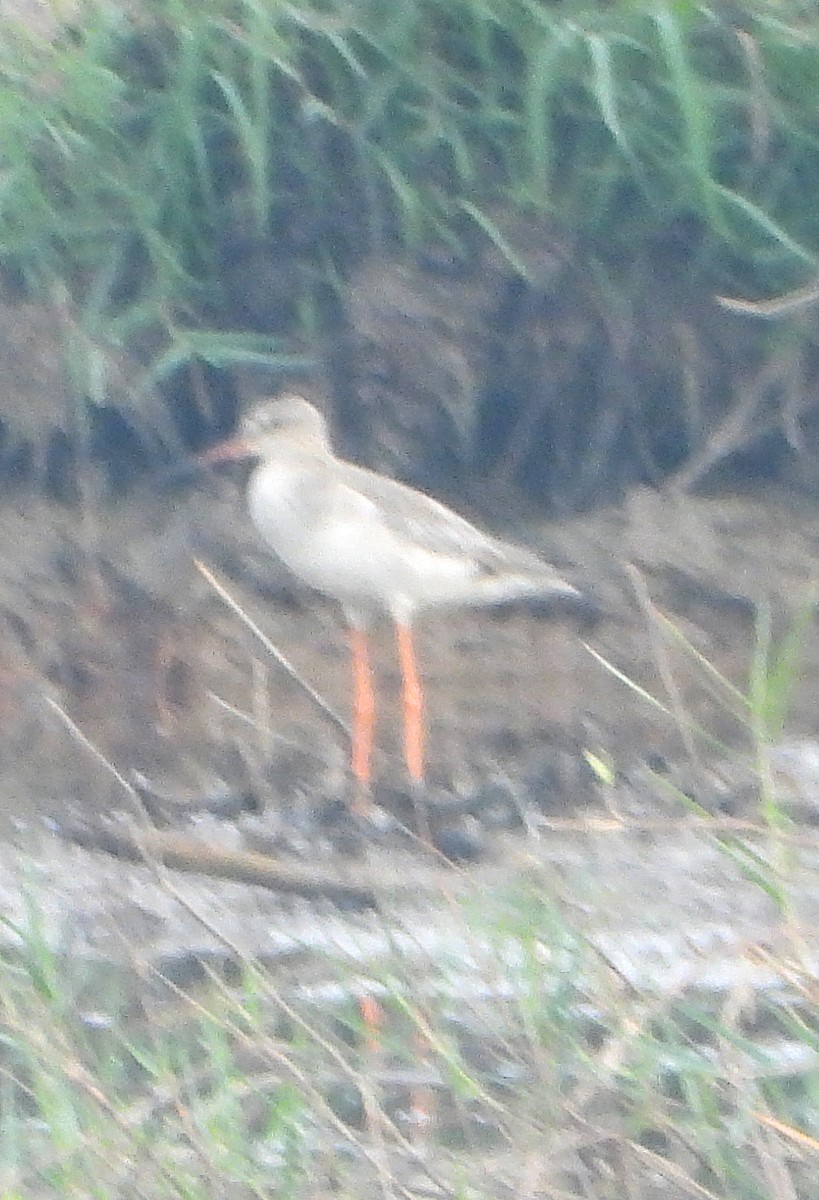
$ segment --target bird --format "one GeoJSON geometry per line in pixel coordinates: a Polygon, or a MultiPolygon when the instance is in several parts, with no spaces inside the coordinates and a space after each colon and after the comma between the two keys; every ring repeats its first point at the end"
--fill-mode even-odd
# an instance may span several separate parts
{"type": "Polygon", "coordinates": [[[352,773],[362,794],[369,794],[376,711],[367,633],[375,621],[388,617],[395,627],[401,674],[404,761],[412,784],[423,785],[425,770],[423,692],[413,641],[413,620],[426,609],[489,606],[524,597],[582,597],[578,589],[563,579],[553,566],[530,551],[487,534],[426,493],[335,455],[325,415],[301,395],[286,394],[259,402],[243,418],[236,436],[211,448],[201,456],[208,463],[239,459],[256,460],[247,487],[247,507],[258,533],[289,570],[311,588],[339,602],[348,625],[353,681],[352,773]]]}

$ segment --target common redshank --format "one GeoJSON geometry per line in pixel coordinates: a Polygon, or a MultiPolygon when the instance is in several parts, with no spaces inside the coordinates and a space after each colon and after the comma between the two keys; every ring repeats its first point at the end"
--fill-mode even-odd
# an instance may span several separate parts
{"type": "Polygon", "coordinates": [[[279,558],[306,584],[340,602],[348,622],[352,656],[354,703],[352,771],[362,789],[370,787],[375,708],[367,632],[374,619],[387,614],[395,624],[402,679],[405,763],[412,781],[421,783],[424,771],[422,689],[413,646],[412,623],[416,613],[427,608],[492,605],[527,596],[579,596],[577,589],[563,580],[552,566],[529,551],[489,536],[425,493],[335,456],[323,414],[301,396],[288,395],[262,402],[245,417],[237,437],[213,448],[203,456],[209,462],[249,457],[258,460],[248,486],[248,506],[254,525],[279,558]]]}

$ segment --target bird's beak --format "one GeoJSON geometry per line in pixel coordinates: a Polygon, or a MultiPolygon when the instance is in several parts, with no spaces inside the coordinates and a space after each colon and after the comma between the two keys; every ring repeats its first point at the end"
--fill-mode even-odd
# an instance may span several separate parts
{"type": "Polygon", "coordinates": [[[254,451],[248,442],[240,437],[221,442],[198,455],[198,461],[205,465],[209,465],[226,461],[236,461],[254,457],[254,451]]]}

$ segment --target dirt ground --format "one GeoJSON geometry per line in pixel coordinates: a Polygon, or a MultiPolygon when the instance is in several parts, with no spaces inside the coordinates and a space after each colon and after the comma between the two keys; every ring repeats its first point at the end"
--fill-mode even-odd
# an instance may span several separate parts
{"type": "MultiPolygon", "coordinates": [[[[349,714],[349,677],[344,627],[335,606],[305,591],[271,558],[248,524],[238,479],[210,477],[178,494],[158,495],[148,487],[113,507],[89,509],[85,515],[27,496],[4,501],[0,618],[6,626],[2,664],[5,692],[2,739],[4,772],[15,797],[10,811],[17,816],[74,803],[85,809],[121,803],[112,771],[144,773],[160,789],[185,793],[236,773],[238,761],[256,770],[283,746],[321,753],[344,768],[346,741],[223,603],[196,567],[196,559],[209,566],[298,672],[346,720],[349,714]]],[[[685,725],[700,723],[738,752],[749,740],[726,688],[715,687],[711,668],[744,691],[752,662],[758,605],[769,607],[776,639],[812,600],[819,517],[813,498],[781,493],[693,498],[643,490],[619,507],[552,524],[536,521],[494,529],[543,553],[592,598],[591,620],[521,609],[431,616],[418,623],[417,637],[426,690],[431,782],[463,794],[493,771],[529,777],[550,753],[581,760],[584,751],[608,758],[620,772],[653,757],[680,764],[686,757],[685,725]],[[666,715],[602,666],[597,655],[676,712],[666,715]],[[657,612],[672,622],[677,634],[663,633],[657,612]]],[[[397,661],[389,628],[377,633],[380,777],[401,778],[397,661]]],[[[814,726],[816,637],[809,629],[788,725],[793,736],[810,736],[814,726]]],[[[547,804],[552,811],[570,811],[590,797],[572,772],[553,780],[547,804]]]]}
{"type": "MultiPolygon", "coordinates": [[[[349,705],[345,634],[334,606],[300,589],[268,555],[249,527],[238,478],[212,476],[170,496],[150,486],[113,507],[88,507],[85,516],[27,496],[4,501],[0,606],[4,632],[2,741],[7,901],[18,908],[19,846],[33,852],[54,903],[55,937],[72,903],[91,913],[109,905],[116,886],[145,911],[146,870],[61,844],[47,823],[132,811],[131,785],[139,773],[172,812],[170,824],[190,827],[183,806],[225,794],[249,795],[252,811],[227,824],[204,818],[192,827],[205,842],[268,849],[297,865],[339,867],[344,878],[395,880],[420,872],[432,883],[447,878],[447,866],[431,867],[397,835],[365,833],[352,858],[344,836],[349,788],[346,739],[273,659],[195,567],[204,561],[300,674],[346,721],[349,705]]],[[[536,521],[510,528],[481,515],[485,524],[542,552],[592,597],[596,618],[585,621],[523,610],[449,615],[419,622],[418,638],[427,691],[430,763],[429,806],[445,849],[486,864],[468,870],[517,871],[522,857],[595,868],[602,850],[591,830],[612,819],[626,821],[604,854],[620,866],[607,881],[602,911],[632,914],[619,933],[636,946],[643,927],[700,926],[704,912],[729,901],[737,926],[743,923],[730,869],[715,885],[713,853],[692,840],[685,854],[674,830],[688,815],[656,782],[664,777],[715,814],[758,820],[747,712],[723,678],[744,692],[758,636],[758,605],[770,610],[776,639],[812,598],[819,515],[812,497],[776,493],[695,498],[645,490],[621,507],[554,524],[536,521]],[[657,848],[663,843],[663,885],[674,870],[682,881],[673,915],[659,892],[657,848]]],[[[401,763],[397,704],[398,674],[390,630],[382,630],[375,645],[381,712],[376,798],[408,825],[414,821],[401,763]]],[[[780,758],[789,789],[812,754],[819,645],[810,623],[780,758]]],[[[207,881],[204,891],[230,921],[260,903],[257,890],[207,881]]],[[[185,923],[170,916],[165,898],[153,900],[152,940],[185,946],[185,923]]],[[[810,778],[799,791],[800,816],[812,822],[815,789],[810,778]]],[[[748,909],[765,922],[756,897],[748,909]]]]}

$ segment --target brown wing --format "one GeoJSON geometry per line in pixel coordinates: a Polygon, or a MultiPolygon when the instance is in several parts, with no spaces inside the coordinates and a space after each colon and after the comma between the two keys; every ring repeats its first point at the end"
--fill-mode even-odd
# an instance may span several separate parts
{"type": "Polygon", "coordinates": [[[344,482],[377,506],[382,523],[398,538],[411,542],[420,549],[444,555],[462,555],[473,559],[479,571],[489,574],[518,571],[542,576],[552,574],[556,585],[563,582],[551,566],[532,552],[489,536],[440,502],[409,486],[357,466],[345,463],[344,482]]]}

